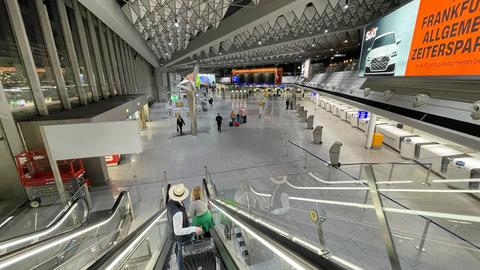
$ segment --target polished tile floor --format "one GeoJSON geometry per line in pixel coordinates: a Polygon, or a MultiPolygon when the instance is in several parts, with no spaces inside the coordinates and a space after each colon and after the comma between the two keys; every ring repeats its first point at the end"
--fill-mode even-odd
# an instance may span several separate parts
{"type": "MultiPolygon", "coordinates": [[[[286,141],[291,141],[328,161],[328,149],[333,142],[340,140],[343,144],[340,163],[404,161],[397,152],[387,147],[380,150],[367,150],[363,147],[365,138],[363,131],[352,127],[346,122],[305,100],[300,102],[315,116],[314,123],[324,125],[322,146],[313,144],[312,131],[306,129],[306,123],[300,122],[296,111],[285,111],[283,99],[268,101],[263,117],[257,117],[257,97],[231,100],[217,97],[212,108],[200,114],[198,120],[199,134],[195,136],[188,135],[190,120],[186,117],[186,135],[178,135],[175,126],[175,119],[167,115],[163,104],[155,104],[151,109],[151,121],[141,134],[144,152],[127,156],[119,166],[109,168],[111,188],[95,190],[93,196],[99,208],[111,206],[110,189],[116,194],[122,190],[130,190],[132,197],[136,219],[134,228],[162,207],[162,188],[166,177],[168,183],[184,182],[189,188],[200,184],[208,169],[218,189],[225,193],[238,191],[242,181],[247,181],[252,186],[264,192],[271,190],[270,176],[287,175],[290,182],[297,186],[327,186],[314,179],[309,173],[314,173],[318,178],[328,179],[329,168],[316,158],[308,154],[305,163],[305,152],[286,141]],[[238,127],[227,127],[231,110],[237,111],[244,106],[248,113],[248,123],[238,127]],[[223,132],[218,133],[214,119],[218,112],[224,117],[223,132]]],[[[425,246],[426,252],[419,255],[415,247],[421,238],[426,220],[420,217],[387,213],[398,247],[403,269],[452,269],[459,265],[461,269],[478,269],[480,262],[479,250],[473,246],[480,245],[480,229],[477,223],[464,223],[453,220],[433,220],[450,231],[449,233],[433,223],[429,229],[425,246]],[[472,244],[461,241],[460,237],[468,239],[472,244]]],[[[388,260],[376,219],[372,211],[363,211],[346,207],[324,207],[329,217],[324,230],[328,249],[334,254],[368,269],[389,269],[388,260]]],[[[386,192],[390,199],[383,199],[385,206],[398,207],[402,204],[410,209],[480,216],[480,204],[477,200],[462,194],[446,194],[386,192]]],[[[308,212],[319,204],[292,202],[289,214],[278,220],[279,224],[298,222],[299,234],[308,239],[312,238],[310,234],[315,231],[308,218],[308,212]]],[[[395,169],[392,180],[413,180],[408,184],[397,184],[387,187],[424,189],[428,188],[445,189],[443,185],[422,186],[421,182],[425,180],[426,170],[418,166],[406,165],[395,169]]],[[[365,191],[307,191],[289,190],[293,195],[341,201],[364,203],[365,191]]],[[[332,170],[330,174],[331,181],[348,180],[359,175],[359,166],[347,166],[343,168],[348,174],[332,170]]],[[[378,165],[375,169],[378,181],[386,181],[389,173],[388,165],[378,165]]],[[[440,178],[432,173],[429,180],[440,178]]]]}

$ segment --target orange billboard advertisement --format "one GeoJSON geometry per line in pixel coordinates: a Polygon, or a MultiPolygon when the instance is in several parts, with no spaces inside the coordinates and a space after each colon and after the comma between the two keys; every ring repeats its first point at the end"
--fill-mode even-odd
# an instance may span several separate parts
{"type": "Polygon", "coordinates": [[[480,75],[480,0],[421,0],[414,30],[405,72],[405,76],[459,76],[480,75]]]}

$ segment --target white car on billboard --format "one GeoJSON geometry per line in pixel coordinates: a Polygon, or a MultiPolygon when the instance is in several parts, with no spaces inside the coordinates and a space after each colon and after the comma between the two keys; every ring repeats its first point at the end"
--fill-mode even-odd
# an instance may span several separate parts
{"type": "Polygon", "coordinates": [[[395,32],[389,32],[376,37],[375,38],[370,48],[368,48],[368,53],[366,57],[366,62],[364,75],[368,76],[377,75],[394,75],[398,57],[399,49],[398,44],[402,41],[396,38],[395,32]]]}

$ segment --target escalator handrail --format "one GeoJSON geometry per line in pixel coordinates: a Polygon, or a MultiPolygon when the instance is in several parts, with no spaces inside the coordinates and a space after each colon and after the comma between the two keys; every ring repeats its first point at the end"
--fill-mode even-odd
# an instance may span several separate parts
{"type": "Polygon", "coordinates": [[[17,250],[10,252],[0,256],[0,269],[11,264],[16,262],[20,260],[24,260],[39,253],[48,248],[64,242],[69,241],[79,236],[84,233],[97,229],[106,224],[114,217],[119,210],[119,206],[123,200],[129,200],[127,191],[122,191],[117,198],[113,206],[106,217],[102,220],[90,225],[86,225],[76,229],[62,233],[58,235],[49,238],[29,245],[17,250]]]}
{"type": "MultiPolygon", "coordinates": [[[[82,221],[76,226],[66,231],[67,232],[75,229],[79,227],[87,221],[89,211],[88,207],[88,203],[85,198],[82,197],[77,199],[61,211],[64,212],[59,215],[45,228],[35,232],[22,235],[7,239],[1,242],[0,243],[0,254],[2,253],[1,251],[17,246],[16,249],[18,249],[30,244],[32,244],[48,239],[48,238],[56,235],[55,232],[60,226],[66,222],[71,215],[74,210],[81,204],[83,205],[84,212],[82,217],[82,221]]],[[[10,249],[9,252],[15,251],[10,249]]]]}
{"type": "Polygon", "coordinates": [[[152,229],[154,225],[160,221],[166,214],[166,208],[164,207],[146,221],[118,243],[111,249],[87,268],[88,270],[99,269],[116,269],[115,265],[122,263],[127,259],[128,259],[147,236],[152,229]]]}
{"type": "Polygon", "coordinates": [[[293,241],[290,239],[270,228],[261,223],[259,223],[250,218],[240,214],[226,206],[220,200],[216,199],[211,199],[209,204],[212,204],[238,219],[249,227],[253,228],[268,238],[273,242],[295,256],[302,259],[305,262],[315,267],[315,269],[321,269],[344,270],[344,268],[330,260],[306,247],[305,246],[293,241]]]}

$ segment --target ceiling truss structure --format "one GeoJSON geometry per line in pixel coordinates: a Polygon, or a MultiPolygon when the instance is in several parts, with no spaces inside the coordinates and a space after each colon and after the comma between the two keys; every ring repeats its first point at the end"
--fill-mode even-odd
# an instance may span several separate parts
{"type": "MultiPolygon", "coordinates": [[[[407,0],[350,0],[346,9],[346,0],[312,0],[311,2],[303,1],[292,10],[268,19],[232,36],[218,39],[212,45],[204,46],[200,53],[191,54],[190,57],[171,65],[168,69],[185,68],[192,66],[196,62],[213,67],[240,66],[244,65],[288,62],[302,58],[331,56],[331,52],[357,50],[361,43],[362,26],[386,14],[396,8],[407,0]]],[[[122,9],[152,50],[163,64],[168,64],[173,54],[187,53],[190,40],[208,31],[214,31],[222,21],[229,7],[235,5],[238,0],[130,0],[122,9]]],[[[262,0],[254,0],[241,11],[248,12],[247,8],[262,8],[262,0]]],[[[239,12],[231,16],[242,16],[239,12]]],[[[267,13],[263,16],[272,16],[267,13]]]]}

